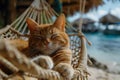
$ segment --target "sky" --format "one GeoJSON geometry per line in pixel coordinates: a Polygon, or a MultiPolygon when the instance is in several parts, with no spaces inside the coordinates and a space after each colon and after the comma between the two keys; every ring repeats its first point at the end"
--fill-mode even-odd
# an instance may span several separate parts
{"type": "MultiPolygon", "coordinates": [[[[84,17],[86,17],[92,19],[96,21],[100,20],[98,19],[105,15],[109,13],[114,15],[120,18],[120,1],[117,1],[113,3],[114,2],[110,1],[109,2],[105,0],[104,0],[105,4],[101,6],[99,6],[97,10],[93,10],[88,13],[84,15],[83,16],[84,17]]],[[[68,19],[71,23],[72,22],[80,17],[81,17],[80,14],[81,13],[74,13],[76,14],[71,17],[68,17],[68,19]]]]}

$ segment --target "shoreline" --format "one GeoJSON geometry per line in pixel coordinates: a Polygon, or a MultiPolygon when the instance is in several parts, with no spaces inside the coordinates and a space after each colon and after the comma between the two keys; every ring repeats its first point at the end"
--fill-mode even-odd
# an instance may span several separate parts
{"type": "Polygon", "coordinates": [[[111,63],[101,62],[92,57],[89,56],[90,61],[91,59],[92,65],[89,65],[88,63],[88,72],[92,75],[90,76],[89,76],[88,80],[119,80],[120,78],[120,65],[116,63],[111,63]]]}
{"type": "Polygon", "coordinates": [[[89,56],[89,58],[92,63],[93,64],[88,64],[88,66],[93,67],[100,69],[101,69],[107,72],[112,73],[120,74],[120,63],[115,62],[103,61],[97,60],[96,58],[89,56]]]}
{"type": "Polygon", "coordinates": [[[111,73],[103,70],[101,69],[100,69],[93,67],[88,67],[88,70],[91,75],[91,76],[88,77],[88,80],[119,80],[120,78],[120,74],[111,73]]]}

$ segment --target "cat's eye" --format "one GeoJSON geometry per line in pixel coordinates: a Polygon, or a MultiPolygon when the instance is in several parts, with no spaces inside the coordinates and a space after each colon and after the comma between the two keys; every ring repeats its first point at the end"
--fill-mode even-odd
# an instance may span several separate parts
{"type": "Polygon", "coordinates": [[[42,40],[42,38],[43,37],[39,36],[34,37],[39,40],[42,40]]]}
{"type": "Polygon", "coordinates": [[[51,37],[51,39],[53,39],[59,36],[57,35],[59,34],[53,34],[51,37]]]}
{"type": "Polygon", "coordinates": [[[37,39],[41,40],[43,38],[41,37],[37,37],[37,39]]]}

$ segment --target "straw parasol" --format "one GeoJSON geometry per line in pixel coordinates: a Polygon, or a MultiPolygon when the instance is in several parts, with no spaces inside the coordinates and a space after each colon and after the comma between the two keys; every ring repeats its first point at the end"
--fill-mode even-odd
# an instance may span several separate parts
{"type": "MultiPolygon", "coordinates": [[[[78,11],[82,12],[84,12],[80,10],[80,7],[84,7],[83,6],[83,4],[84,0],[62,0],[63,2],[63,12],[67,14],[71,14],[78,11]],[[80,6],[80,5],[81,5],[82,6],[80,6]]],[[[86,4],[85,2],[85,10],[84,11],[85,13],[88,12],[93,9],[98,7],[98,6],[103,4],[103,0],[85,0],[86,4]]]]}
{"type": "MultiPolygon", "coordinates": [[[[76,12],[80,11],[80,6],[83,7],[83,4],[84,0],[58,0],[62,3],[63,7],[63,12],[66,14],[72,14],[76,12]]],[[[85,2],[85,12],[84,10],[85,13],[93,9],[98,7],[98,6],[103,4],[104,3],[103,0],[85,0],[86,4],[85,2]]],[[[49,2],[47,3],[53,4],[55,0],[46,0],[49,2]]],[[[82,10],[81,12],[83,12],[82,10]]]]}
{"type": "MultiPolygon", "coordinates": [[[[86,24],[90,24],[96,22],[94,20],[87,18],[82,18],[83,21],[82,25],[83,23],[83,25],[86,24]]],[[[80,18],[76,20],[72,23],[72,24],[78,27],[80,23],[80,19],[82,19],[80,18]]]]}
{"type": "Polygon", "coordinates": [[[108,14],[100,18],[99,22],[105,24],[112,24],[120,22],[120,19],[117,17],[109,13],[108,14]]]}

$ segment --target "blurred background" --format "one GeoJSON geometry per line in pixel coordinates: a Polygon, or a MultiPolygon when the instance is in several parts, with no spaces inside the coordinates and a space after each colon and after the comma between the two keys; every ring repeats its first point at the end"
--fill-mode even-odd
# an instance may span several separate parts
{"type": "MultiPolygon", "coordinates": [[[[67,19],[72,25],[75,28],[79,30],[82,25],[82,30],[85,35],[87,38],[92,44],[92,46],[88,46],[88,54],[95,59],[100,62],[108,65],[108,67],[112,69],[109,70],[119,73],[120,73],[120,0],[46,0],[51,6],[58,14],[63,13],[66,15],[67,19]]],[[[0,28],[2,28],[11,23],[25,11],[30,5],[33,1],[34,0],[0,0],[0,28]]]]}

